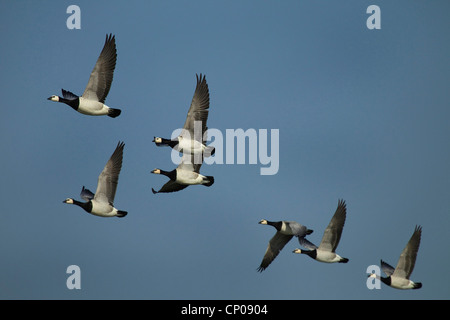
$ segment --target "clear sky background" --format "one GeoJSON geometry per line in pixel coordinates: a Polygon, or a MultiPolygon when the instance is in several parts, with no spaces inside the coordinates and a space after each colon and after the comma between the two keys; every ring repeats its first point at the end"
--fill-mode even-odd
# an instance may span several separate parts
{"type": "Polygon", "coordinates": [[[1,1],[0,6],[0,148],[2,153],[0,171],[0,299],[450,299],[450,214],[450,110],[448,94],[450,90],[449,1],[200,1],[1,1]],[[207,126],[217,129],[280,129],[280,167],[277,175],[260,176],[261,164],[205,164],[200,172],[216,177],[213,187],[193,186],[174,194],[152,194],[151,188],[159,189],[168,178],[149,173],[153,168],[174,169],[169,148],[157,148],[152,142],[153,136],[170,137],[173,130],[182,126],[195,88],[195,73],[204,73],[209,84],[211,107],[207,126]],[[261,220],[294,220],[315,231],[308,239],[318,244],[340,198],[347,201],[348,214],[338,252],[351,260],[346,264],[324,264],[291,252],[300,245],[293,239],[263,274],[256,271],[275,229],[257,224],[261,220]],[[114,79],[106,104],[123,110],[118,118],[84,116],[67,106],[46,100],[51,94],[60,94],[62,88],[81,95],[108,33],[116,34],[118,57],[114,79]],[[83,185],[95,192],[97,178],[120,139],[126,143],[115,206],[130,213],[123,219],[97,217],[62,202],[67,197],[78,199],[83,185]],[[423,235],[412,279],[424,283],[420,290],[402,291],[383,286],[378,291],[366,288],[366,267],[384,260],[395,266],[416,225],[423,225],[423,235]],[[81,30],[66,29],[67,7],[73,3],[81,8],[81,30]],[[368,30],[366,8],[373,3],[381,8],[381,30],[368,30]],[[81,290],[67,290],[67,266],[78,265],[81,269],[81,290]]]}

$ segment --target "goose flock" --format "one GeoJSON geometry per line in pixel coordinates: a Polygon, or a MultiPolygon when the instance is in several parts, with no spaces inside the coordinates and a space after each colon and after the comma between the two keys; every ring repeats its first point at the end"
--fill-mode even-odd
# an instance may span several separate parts
{"type": "MultiPolygon", "coordinates": [[[[196,88],[181,132],[174,140],[155,136],[152,142],[157,146],[167,146],[182,153],[181,163],[174,169],[170,171],[155,169],[150,173],[165,175],[170,179],[157,191],[152,188],[153,194],[177,192],[191,185],[203,185],[209,187],[214,184],[214,177],[200,174],[200,170],[204,157],[214,156],[215,148],[206,145],[207,122],[209,111],[209,89],[204,74],[196,75],[197,79],[196,88]]],[[[305,237],[312,234],[313,230],[295,221],[270,221],[263,218],[258,224],[273,226],[277,231],[270,240],[263,258],[257,271],[261,272],[267,269],[293,237],[297,238],[299,243],[304,249],[294,249],[293,253],[306,255],[320,262],[329,263],[347,263],[350,259],[342,257],[335,252],[340,241],[347,214],[347,208],[344,200],[339,200],[337,208],[328,225],[325,229],[319,246],[315,245],[305,237]]],[[[85,115],[96,116],[106,115],[115,119],[121,114],[121,110],[109,107],[104,103],[111,86],[117,58],[115,36],[111,34],[106,36],[103,48],[92,71],[87,85],[81,97],[69,91],[62,89],[62,97],[53,94],[48,100],[67,104],[76,111],[85,115]]],[[[120,141],[99,176],[95,193],[82,186],[80,197],[87,202],[78,201],[72,198],[65,199],[63,203],[77,205],[90,214],[102,217],[125,217],[128,212],[114,207],[114,200],[121,170],[125,143],[120,141]]],[[[417,289],[422,287],[422,283],[409,280],[414,267],[421,239],[422,227],[417,225],[413,234],[402,252],[395,269],[381,259],[381,269],[386,273],[387,277],[382,277],[374,273],[368,276],[396,289],[417,289]]]]}

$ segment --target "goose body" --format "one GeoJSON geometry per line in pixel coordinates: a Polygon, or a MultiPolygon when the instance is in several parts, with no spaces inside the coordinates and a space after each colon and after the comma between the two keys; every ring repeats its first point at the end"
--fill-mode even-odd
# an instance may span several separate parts
{"type": "Polygon", "coordinates": [[[68,198],[62,202],[69,204],[73,204],[79,206],[89,213],[101,217],[123,217],[127,215],[127,211],[119,210],[113,206],[117,185],[122,164],[124,143],[120,141],[98,178],[97,188],[95,194],[83,186],[80,196],[88,202],[81,202],[72,198],[68,198]]]}
{"type": "Polygon", "coordinates": [[[312,233],[313,231],[302,225],[294,221],[279,221],[275,222],[262,219],[258,224],[269,225],[273,226],[277,230],[274,236],[270,240],[263,258],[261,263],[257,270],[260,272],[264,271],[272,262],[276,258],[279,253],[284,247],[295,235],[299,240],[312,233]]]}
{"type": "Polygon", "coordinates": [[[171,171],[166,171],[159,169],[155,169],[150,172],[156,174],[161,174],[166,176],[170,179],[159,191],[155,191],[152,187],[152,191],[154,194],[159,193],[163,193],[174,192],[179,191],[191,185],[200,185],[211,186],[214,182],[214,176],[205,176],[199,173],[201,163],[196,165],[194,161],[195,155],[187,154],[183,154],[182,159],[180,163],[177,168],[171,171]]]}
{"type": "Polygon", "coordinates": [[[97,201],[93,199],[86,202],[81,202],[71,198],[67,198],[67,199],[63,201],[64,203],[77,205],[83,208],[87,212],[93,215],[104,217],[124,217],[127,213],[127,212],[119,210],[107,203],[101,201],[97,201]]]}
{"type": "Polygon", "coordinates": [[[209,110],[209,89],[204,75],[200,74],[200,76],[196,74],[197,79],[197,83],[193,98],[183,127],[180,135],[173,139],[169,139],[158,137],[154,137],[153,142],[158,146],[168,146],[179,152],[189,154],[201,154],[207,157],[214,154],[215,148],[206,145],[206,139],[205,134],[207,130],[207,121],[209,110]]]}
{"type": "Polygon", "coordinates": [[[52,95],[48,100],[67,104],[76,111],[86,115],[97,116],[106,115],[114,118],[120,115],[121,111],[120,109],[111,108],[104,103],[110,89],[113,77],[117,56],[116,50],[115,37],[107,34],[104,46],[90,76],[88,83],[82,96],[79,96],[69,91],[62,89],[62,97],[57,95],[52,95]]]}
{"type": "Polygon", "coordinates": [[[309,250],[296,249],[292,252],[300,254],[305,254],[314,259],[320,262],[329,263],[347,263],[349,260],[340,256],[335,252],[340,240],[346,217],[346,206],[345,201],[339,199],[337,209],[325,231],[320,244],[318,247],[306,239],[304,238],[298,239],[301,245],[309,249],[309,250]]]}
{"type": "Polygon", "coordinates": [[[385,284],[394,288],[403,290],[410,289],[418,289],[422,287],[422,283],[410,280],[410,276],[414,268],[419,247],[421,238],[422,226],[416,226],[413,234],[400,255],[396,268],[381,260],[381,268],[388,277],[380,277],[375,274],[368,275],[370,277],[377,278],[385,284]]]}
{"type": "Polygon", "coordinates": [[[292,252],[300,254],[306,254],[312,258],[320,262],[329,263],[333,263],[337,262],[344,263],[348,262],[348,259],[340,256],[334,252],[331,252],[326,250],[322,250],[318,248],[310,250],[302,250],[297,248],[292,252]]]}

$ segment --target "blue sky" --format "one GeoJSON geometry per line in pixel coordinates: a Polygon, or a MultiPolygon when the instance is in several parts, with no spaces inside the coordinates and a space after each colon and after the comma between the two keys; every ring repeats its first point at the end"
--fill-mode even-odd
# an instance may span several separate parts
{"type": "Polygon", "coordinates": [[[0,71],[1,121],[0,248],[0,299],[450,299],[449,207],[450,156],[449,93],[450,60],[448,1],[353,1],[58,1],[1,1],[0,6],[0,71]],[[157,148],[152,142],[153,136],[169,137],[173,130],[182,126],[194,91],[196,73],[204,73],[209,84],[211,107],[207,126],[224,132],[228,129],[279,129],[279,169],[276,175],[260,175],[261,164],[215,164],[202,166],[202,174],[215,176],[213,187],[193,186],[177,193],[152,195],[151,188],[160,188],[168,179],[149,173],[154,168],[173,170],[170,149],[157,148]],[[275,229],[257,224],[261,220],[295,220],[315,231],[308,239],[318,244],[340,198],[347,200],[347,218],[338,252],[351,260],[346,264],[325,264],[291,253],[299,244],[292,240],[263,274],[256,271],[275,229]],[[119,118],[90,117],[74,112],[70,107],[46,100],[63,88],[81,95],[108,33],[116,34],[118,57],[113,83],[106,104],[123,110],[119,118]],[[129,212],[128,217],[107,219],[89,215],[80,208],[61,203],[66,197],[78,198],[82,186],[95,190],[98,176],[119,140],[126,142],[115,206],[129,212]],[[421,290],[401,291],[384,286],[379,290],[368,290],[366,268],[382,259],[394,265],[417,225],[423,225],[422,241],[412,279],[423,283],[421,290]],[[68,30],[66,8],[73,3],[81,8],[81,30],[68,30]],[[373,3],[381,8],[381,30],[368,30],[366,8],[373,3]],[[66,267],[77,264],[81,271],[81,290],[68,290],[66,267]]]}

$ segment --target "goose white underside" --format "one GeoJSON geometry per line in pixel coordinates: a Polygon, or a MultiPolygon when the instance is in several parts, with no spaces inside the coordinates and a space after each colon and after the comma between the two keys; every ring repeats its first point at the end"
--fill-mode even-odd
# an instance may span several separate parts
{"type": "Polygon", "coordinates": [[[412,289],[415,287],[415,283],[412,281],[408,279],[391,276],[391,284],[390,286],[397,289],[404,289],[402,290],[408,289],[412,289]]]}
{"type": "Polygon", "coordinates": [[[337,254],[333,252],[317,249],[317,253],[316,260],[321,262],[328,263],[335,263],[341,261],[343,258],[337,254]]]}
{"type": "Polygon", "coordinates": [[[108,115],[110,108],[106,105],[98,101],[91,100],[81,97],[79,97],[79,106],[77,111],[83,114],[90,115],[108,115]]]}
{"type": "Polygon", "coordinates": [[[194,172],[188,171],[178,170],[177,173],[177,177],[176,182],[183,185],[192,185],[203,184],[207,178],[203,175],[194,172]]]}
{"type": "Polygon", "coordinates": [[[189,139],[183,138],[181,135],[178,139],[177,151],[190,154],[200,154],[204,152],[207,147],[202,143],[196,140],[189,139]]]}
{"type": "Polygon", "coordinates": [[[106,217],[112,217],[117,216],[118,212],[118,210],[109,204],[108,203],[104,203],[93,200],[92,201],[92,209],[90,213],[97,216],[106,217]]]}

